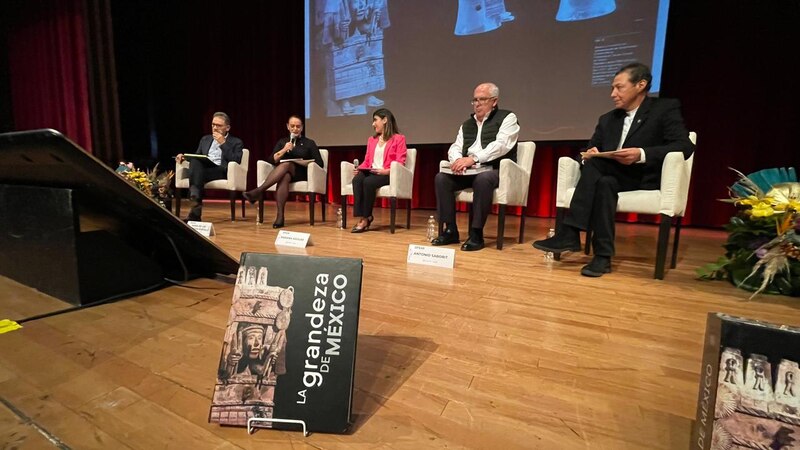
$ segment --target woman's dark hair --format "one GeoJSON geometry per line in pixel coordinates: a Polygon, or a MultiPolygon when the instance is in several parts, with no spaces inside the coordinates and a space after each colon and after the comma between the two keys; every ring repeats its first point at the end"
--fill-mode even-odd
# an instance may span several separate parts
{"type": "Polygon", "coordinates": [[[377,116],[382,119],[387,119],[383,132],[383,137],[384,141],[388,141],[394,134],[398,134],[400,131],[397,125],[396,120],[393,114],[388,109],[384,108],[380,108],[373,113],[373,118],[377,116]]]}

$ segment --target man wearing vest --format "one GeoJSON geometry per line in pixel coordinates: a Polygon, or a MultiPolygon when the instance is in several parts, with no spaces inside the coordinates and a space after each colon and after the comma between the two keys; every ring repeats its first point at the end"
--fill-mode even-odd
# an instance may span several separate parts
{"type": "Polygon", "coordinates": [[[432,241],[432,245],[447,245],[461,242],[456,222],[455,201],[455,192],[469,188],[473,188],[473,215],[468,238],[460,248],[465,251],[475,251],[484,248],[483,228],[491,210],[494,189],[499,186],[499,176],[498,172],[500,160],[505,158],[516,159],[516,150],[519,127],[516,115],[510,111],[498,109],[499,89],[494,83],[482,83],[475,88],[471,102],[474,114],[461,125],[455,141],[447,152],[452,174],[441,172],[436,175],[435,182],[438,218],[445,226],[442,233],[432,241]],[[478,169],[488,167],[492,170],[478,169]]]}
{"type": "Polygon", "coordinates": [[[535,241],[532,246],[543,251],[558,253],[581,250],[579,231],[591,229],[593,234],[594,259],[580,270],[583,276],[596,277],[611,272],[611,258],[614,254],[615,226],[614,222],[619,192],[643,189],[659,189],[662,164],[667,152],[682,151],[686,159],[695,151],[680,113],[680,103],[674,99],[647,97],[652,77],[648,66],[638,63],[632,63],[620,69],[613,78],[611,94],[616,109],[601,116],[586,152],[582,153],[583,167],[568,211],[562,224],[558,224],[555,236],[547,239],[535,241]],[[599,152],[615,151],[606,157],[595,157],[599,152]]]}

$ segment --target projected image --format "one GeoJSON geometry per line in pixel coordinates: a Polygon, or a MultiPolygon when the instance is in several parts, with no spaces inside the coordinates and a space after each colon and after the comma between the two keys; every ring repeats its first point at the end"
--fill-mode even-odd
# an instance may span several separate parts
{"type": "Polygon", "coordinates": [[[557,21],[577,21],[591,19],[603,16],[614,12],[616,8],[616,4],[615,0],[561,0],[556,18],[557,21]]]}
{"type": "Polygon", "coordinates": [[[500,27],[503,22],[514,21],[514,16],[506,10],[505,4],[505,0],[458,0],[458,13],[455,27],[454,34],[460,36],[477,34],[492,31],[500,27]]]}
{"type": "Polygon", "coordinates": [[[502,87],[502,109],[513,110],[523,125],[520,140],[582,140],[591,137],[599,116],[613,106],[609,96],[614,73],[626,64],[639,61],[651,67],[653,75],[651,96],[659,93],[669,0],[440,0],[306,0],[305,129],[325,146],[363,145],[363,132],[376,108],[386,107],[403,120],[403,131],[411,143],[445,143],[453,141],[453,124],[462,123],[472,111],[467,94],[479,83],[490,81],[502,87]]]}
{"type": "Polygon", "coordinates": [[[387,4],[387,0],[316,0],[316,18],[315,22],[319,50],[323,53],[327,84],[324,94],[328,117],[351,115],[366,115],[368,109],[382,106],[385,102],[375,95],[385,89],[383,42],[383,29],[390,26],[387,4]]]}

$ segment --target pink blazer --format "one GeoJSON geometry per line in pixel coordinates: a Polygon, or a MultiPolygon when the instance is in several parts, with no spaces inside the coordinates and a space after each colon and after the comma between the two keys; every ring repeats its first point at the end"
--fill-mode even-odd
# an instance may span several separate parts
{"type": "MultiPolygon", "coordinates": [[[[401,134],[395,134],[385,143],[383,168],[388,169],[393,161],[397,161],[401,164],[405,164],[407,149],[405,136],[401,134]]],[[[368,140],[366,156],[362,164],[359,165],[359,168],[367,169],[372,167],[374,157],[375,149],[378,143],[378,138],[372,135],[368,140]]]]}

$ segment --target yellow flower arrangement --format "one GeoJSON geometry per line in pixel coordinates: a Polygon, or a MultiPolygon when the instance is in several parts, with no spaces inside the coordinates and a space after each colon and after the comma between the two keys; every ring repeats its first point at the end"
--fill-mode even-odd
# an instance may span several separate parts
{"type": "Polygon", "coordinates": [[[727,253],[716,262],[697,269],[701,279],[729,279],[737,286],[754,292],[753,296],[763,292],[800,296],[800,187],[793,169],[785,169],[768,169],[746,176],[739,172],[740,180],[730,188],[731,198],[723,200],[734,204],[738,207],[738,214],[733,217],[725,228],[730,233],[724,247],[727,253]]]}
{"type": "Polygon", "coordinates": [[[166,207],[165,201],[172,199],[171,182],[174,176],[174,171],[169,171],[158,173],[158,164],[151,170],[145,172],[138,169],[131,163],[120,162],[116,172],[138,189],[162,205],[166,207]]]}

